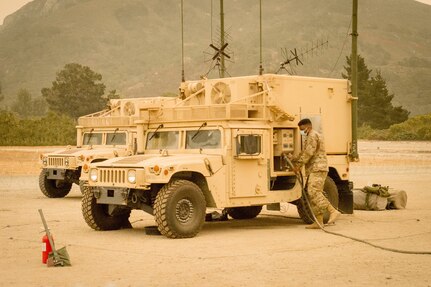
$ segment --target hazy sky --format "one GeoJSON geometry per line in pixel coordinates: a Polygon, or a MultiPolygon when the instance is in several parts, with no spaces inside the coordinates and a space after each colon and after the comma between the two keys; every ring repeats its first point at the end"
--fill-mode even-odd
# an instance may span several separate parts
{"type": "MultiPolygon", "coordinates": [[[[3,21],[6,16],[11,14],[23,6],[27,3],[33,1],[31,0],[0,0],[0,24],[3,24],[3,21]]],[[[416,1],[424,3],[431,5],[431,0],[416,0],[416,1]]]]}
{"type": "Polygon", "coordinates": [[[0,24],[3,24],[3,21],[5,17],[11,14],[26,4],[27,3],[32,1],[30,0],[0,0],[0,24]]]}

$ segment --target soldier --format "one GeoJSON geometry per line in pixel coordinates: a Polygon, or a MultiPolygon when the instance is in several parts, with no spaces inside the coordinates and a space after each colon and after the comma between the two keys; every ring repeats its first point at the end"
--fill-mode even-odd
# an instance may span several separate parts
{"type": "MultiPolygon", "coordinates": [[[[335,209],[324,195],[323,190],[324,183],[328,172],[328,167],[323,137],[319,133],[312,129],[312,124],[309,118],[305,118],[298,122],[301,135],[306,136],[304,147],[300,154],[293,160],[295,164],[294,170],[296,174],[304,164],[305,168],[306,174],[308,178],[308,195],[313,212],[320,225],[323,226],[323,214],[326,209],[330,214],[328,224],[335,222],[340,213],[339,211],[335,209]]],[[[315,222],[305,227],[308,229],[318,229],[319,225],[315,222]]]]}

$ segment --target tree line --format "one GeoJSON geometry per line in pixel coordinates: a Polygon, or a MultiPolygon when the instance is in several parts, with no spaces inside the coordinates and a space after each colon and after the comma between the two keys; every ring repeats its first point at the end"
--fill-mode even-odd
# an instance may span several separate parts
{"type": "MultiPolygon", "coordinates": [[[[389,93],[385,80],[379,70],[376,71],[375,75],[372,75],[372,70],[368,68],[363,57],[358,55],[357,65],[358,95],[358,125],[363,127],[368,126],[374,129],[380,130],[389,128],[391,125],[400,123],[406,121],[411,113],[401,106],[393,106],[392,101],[395,95],[389,93]]],[[[343,66],[347,73],[342,73],[343,78],[351,79],[351,57],[346,57],[347,66],[343,66]]]]}
{"type": "MultiPolygon", "coordinates": [[[[0,145],[76,145],[76,131],[77,119],[81,116],[93,113],[106,108],[109,100],[115,98],[120,98],[115,89],[105,94],[106,85],[102,82],[102,75],[93,71],[88,67],[75,63],[65,64],[63,69],[56,74],[56,79],[52,82],[52,86],[41,90],[42,97],[33,99],[31,95],[27,90],[22,89],[18,92],[16,100],[11,106],[9,110],[3,109],[0,110],[0,130],[2,133],[0,140],[0,145]]],[[[0,85],[0,100],[4,99],[3,98],[0,85]]]]}
{"type": "MultiPolygon", "coordinates": [[[[0,145],[76,145],[76,136],[75,127],[80,116],[92,113],[106,108],[108,100],[119,97],[115,89],[105,93],[106,87],[102,80],[102,75],[85,66],[75,63],[65,64],[63,69],[57,72],[51,87],[42,88],[41,97],[34,99],[28,91],[23,89],[18,92],[16,100],[9,109],[0,109],[0,130],[2,134],[0,145]]],[[[394,95],[389,93],[385,80],[380,71],[374,72],[368,68],[363,57],[358,56],[358,110],[359,136],[363,138],[374,138],[379,135],[378,139],[401,139],[418,140],[431,139],[431,132],[425,132],[421,130],[406,134],[403,130],[403,123],[408,126],[409,112],[401,106],[393,106],[392,102],[394,95]],[[383,134],[387,138],[380,138],[383,134]]],[[[346,57],[345,73],[341,76],[350,80],[351,74],[351,59],[346,57]]],[[[0,85],[0,101],[4,99],[0,85]]],[[[417,121],[415,116],[411,121],[417,121]]]]}

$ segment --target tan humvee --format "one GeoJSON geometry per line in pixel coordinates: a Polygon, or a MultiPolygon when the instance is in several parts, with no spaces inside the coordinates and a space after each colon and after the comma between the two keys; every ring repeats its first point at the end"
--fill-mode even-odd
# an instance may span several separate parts
{"type": "Polygon", "coordinates": [[[82,203],[83,216],[90,227],[97,230],[119,229],[128,219],[131,209],[140,209],[154,215],[160,232],[170,238],[194,237],[205,222],[206,208],[223,208],[234,219],[255,218],[265,204],[271,210],[279,208],[281,202],[296,203],[302,219],[307,222],[311,221],[310,212],[301,198],[301,187],[295,175],[289,168],[282,153],[300,153],[302,141],[297,125],[300,119],[306,117],[312,120],[314,128],[324,133],[330,169],[325,191],[332,204],[345,212],[352,213],[352,198],[349,183],[349,153],[351,142],[351,99],[348,80],[314,78],[268,74],[261,76],[236,77],[219,79],[206,79],[181,83],[180,94],[174,106],[157,109],[139,109],[141,120],[137,121],[137,154],[129,157],[120,157],[90,164],[88,190],[84,195],[82,203]]]}
{"type": "Polygon", "coordinates": [[[136,144],[134,144],[136,137],[136,125],[133,123],[140,117],[135,110],[144,107],[151,107],[158,108],[176,100],[173,98],[155,98],[116,99],[110,100],[108,109],[78,118],[77,135],[77,146],[54,152],[40,155],[40,164],[42,169],[39,178],[39,184],[41,192],[48,197],[55,198],[66,196],[70,191],[73,183],[78,184],[83,192],[84,186],[88,180],[88,172],[89,164],[93,162],[99,162],[111,158],[121,156],[132,155],[136,149],[136,144]]]}

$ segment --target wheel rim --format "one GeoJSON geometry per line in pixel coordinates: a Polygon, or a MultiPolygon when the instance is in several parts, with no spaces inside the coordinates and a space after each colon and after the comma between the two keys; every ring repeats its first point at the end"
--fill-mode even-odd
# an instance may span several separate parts
{"type": "Polygon", "coordinates": [[[192,202],[188,199],[182,199],[178,201],[176,205],[176,217],[179,222],[184,223],[188,222],[192,217],[194,212],[194,210],[192,202]]]}

